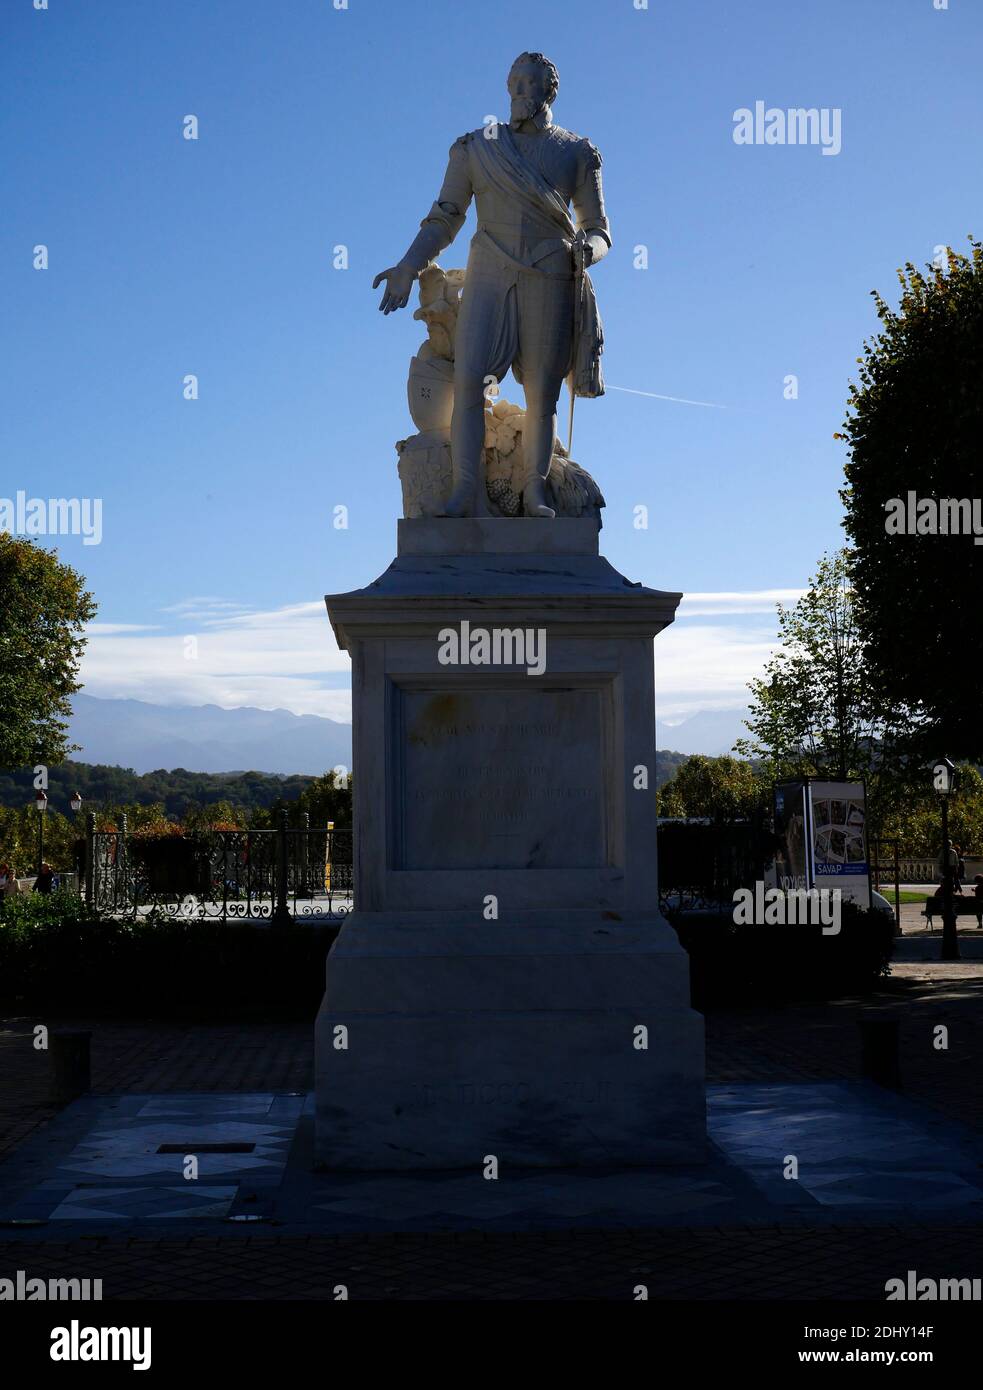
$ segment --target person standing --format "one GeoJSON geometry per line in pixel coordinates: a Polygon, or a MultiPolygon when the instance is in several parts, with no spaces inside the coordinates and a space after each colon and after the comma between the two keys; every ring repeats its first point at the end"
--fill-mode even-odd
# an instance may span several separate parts
{"type": "Polygon", "coordinates": [[[7,863],[2,863],[0,867],[0,900],[17,895],[19,888],[18,882],[13,867],[7,863]]]}

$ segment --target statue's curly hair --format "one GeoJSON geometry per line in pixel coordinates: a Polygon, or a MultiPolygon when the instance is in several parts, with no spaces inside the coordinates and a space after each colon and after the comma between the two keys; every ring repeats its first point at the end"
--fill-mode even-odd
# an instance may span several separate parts
{"type": "Polygon", "coordinates": [[[511,84],[512,73],[517,66],[528,64],[536,64],[545,70],[546,86],[546,95],[545,100],[547,105],[552,105],[559,89],[559,78],[557,68],[543,53],[526,51],[520,54],[514,61],[510,69],[507,86],[511,84]]]}

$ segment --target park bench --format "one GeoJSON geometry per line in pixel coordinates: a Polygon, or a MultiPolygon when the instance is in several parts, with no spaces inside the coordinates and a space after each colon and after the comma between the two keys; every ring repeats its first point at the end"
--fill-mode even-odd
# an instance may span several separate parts
{"type": "MultiPolygon", "coordinates": [[[[977,926],[983,928],[983,900],[969,895],[952,894],[953,916],[974,916],[977,920],[977,926]]],[[[930,929],[934,930],[933,918],[942,916],[942,904],[940,900],[928,899],[921,915],[925,916],[930,929]]]]}

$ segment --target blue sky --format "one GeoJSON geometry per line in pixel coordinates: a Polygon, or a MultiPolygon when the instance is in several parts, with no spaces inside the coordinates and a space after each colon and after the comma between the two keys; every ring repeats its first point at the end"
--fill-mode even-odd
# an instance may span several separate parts
{"type": "MultiPolygon", "coordinates": [[[[657,646],[661,714],[735,705],[774,637],[773,594],[801,590],[821,553],[840,544],[842,446],[834,440],[863,339],[876,328],[870,289],[895,296],[895,267],[982,232],[983,8],[974,0],[777,0],[655,0],[639,11],[631,0],[502,0],[493,7],[456,0],[353,0],[341,11],[328,0],[96,0],[35,11],[30,0],[7,0],[2,61],[4,174],[0,269],[9,354],[0,382],[0,495],[101,497],[104,535],[98,547],[59,537],[59,553],[85,571],[101,607],[85,668],[88,692],[182,703],[259,704],[346,717],[348,674],[320,606],[321,595],[368,583],[392,558],[400,501],[393,442],[413,432],[404,397],[407,363],[424,335],[408,311],[383,319],[370,280],[400,257],[437,192],[452,139],[507,109],[504,82],[511,59],[523,48],[546,50],[561,73],[554,118],[600,148],[615,247],[594,276],[606,337],[607,396],[578,403],[574,456],[600,480],[608,502],[602,548],[630,578],[693,595],[657,646]],[[768,106],[839,109],[843,147],[735,145],[733,113],[760,100],[768,106]],[[628,392],[652,392],[724,407],[686,405],[628,392]],[[636,505],[649,506],[650,529],[633,529],[636,505]],[[32,268],[35,245],[49,247],[49,269],[32,268]],[[199,377],[199,400],[183,399],[186,374],[199,377]],[[348,246],[349,270],[333,269],[335,245],[348,246]],[[349,507],[349,530],[331,526],[337,504],[349,507]],[[199,118],[197,142],[181,137],[187,114],[199,118]],[[798,376],[798,400],[783,399],[787,375],[798,376]],[[634,268],[636,246],[647,246],[649,269],[634,268]]],[[[442,264],[464,265],[474,213],[442,264]]]]}

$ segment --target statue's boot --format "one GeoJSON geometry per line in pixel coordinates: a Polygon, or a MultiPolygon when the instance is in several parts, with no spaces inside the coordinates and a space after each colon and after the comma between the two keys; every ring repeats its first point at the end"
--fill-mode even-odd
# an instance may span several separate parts
{"type": "Polygon", "coordinates": [[[490,516],[485,479],[484,444],[485,440],[484,381],[482,377],[460,376],[455,375],[455,401],[451,424],[451,446],[453,481],[451,495],[439,515],[458,518],[490,516]]]}
{"type": "Polygon", "coordinates": [[[543,393],[540,389],[533,396],[533,388],[526,384],[527,410],[523,430],[524,469],[522,489],[523,509],[526,517],[555,518],[555,511],[546,502],[545,487],[550,469],[555,437],[555,415],[541,400],[543,393]]]}
{"type": "Polygon", "coordinates": [[[488,517],[492,515],[488,504],[487,493],[483,478],[460,483],[454,488],[450,497],[438,515],[453,518],[476,517],[488,517]]]}
{"type": "Polygon", "coordinates": [[[459,486],[453,490],[451,496],[439,512],[439,516],[454,518],[463,518],[473,515],[473,502],[474,498],[473,487],[469,486],[461,487],[459,486]]]}
{"type": "Polygon", "coordinates": [[[527,480],[522,492],[524,512],[526,516],[553,519],[556,511],[547,505],[545,495],[545,480],[537,474],[533,474],[527,480]]]}
{"type": "Polygon", "coordinates": [[[454,469],[456,475],[451,495],[439,515],[455,518],[472,517],[486,517],[492,515],[488,503],[485,479],[484,459],[483,454],[476,470],[470,463],[460,470],[454,469]]]}

